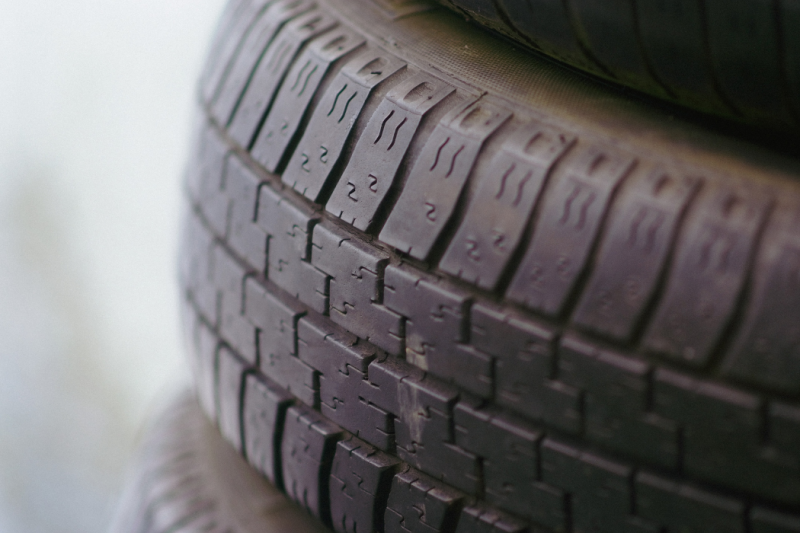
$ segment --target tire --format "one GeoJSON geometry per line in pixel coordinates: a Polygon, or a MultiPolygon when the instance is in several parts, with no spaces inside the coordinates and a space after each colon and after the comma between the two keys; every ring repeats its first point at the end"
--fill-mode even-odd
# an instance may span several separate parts
{"type": "Polygon", "coordinates": [[[227,533],[324,533],[325,529],[261,477],[225,442],[203,414],[193,395],[185,393],[173,399],[146,431],[140,454],[134,466],[134,475],[127,486],[111,531],[115,533],[188,533],[192,532],[227,533]]]}
{"type": "Polygon", "coordinates": [[[260,472],[327,525],[341,532],[387,531],[776,532],[800,532],[800,302],[798,298],[800,199],[798,161],[680,120],[482,34],[446,11],[415,1],[234,1],[227,11],[201,83],[197,133],[187,173],[187,205],[181,264],[185,327],[200,402],[229,442],[260,472]]]}
{"type": "Polygon", "coordinates": [[[727,0],[678,0],[666,2],[650,0],[440,0],[443,4],[525,46],[607,80],[671,101],[707,112],[780,127],[797,128],[800,106],[800,5],[797,1],[727,0]]]}

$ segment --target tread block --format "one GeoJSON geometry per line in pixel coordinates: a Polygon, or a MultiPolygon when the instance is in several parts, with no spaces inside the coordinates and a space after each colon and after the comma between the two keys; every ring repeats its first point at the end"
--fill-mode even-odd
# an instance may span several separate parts
{"type": "MultiPolygon", "coordinates": [[[[333,374],[338,372],[344,375],[351,369],[361,374],[365,377],[370,363],[375,358],[376,348],[361,342],[358,337],[347,331],[332,325],[319,317],[307,316],[302,319],[298,327],[298,355],[305,361],[330,379],[334,379],[333,374]]],[[[332,394],[331,399],[336,397],[332,394]]]]}
{"type": "Polygon", "coordinates": [[[455,445],[452,429],[452,409],[458,396],[457,389],[425,377],[424,372],[403,361],[391,358],[381,361],[373,361],[368,368],[368,381],[363,388],[362,397],[382,410],[393,415],[396,449],[398,457],[426,473],[455,487],[473,494],[477,492],[479,480],[477,457],[455,445]]]}
{"type": "Polygon", "coordinates": [[[528,533],[528,528],[527,524],[515,518],[484,505],[478,504],[472,504],[463,508],[456,528],[455,533],[528,533]]]}
{"type": "Polygon", "coordinates": [[[228,134],[242,147],[249,148],[252,140],[270,107],[274,97],[297,53],[306,40],[326,29],[332,27],[335,21],[320,10],[310,0],[285,0],[272,5],[265,18],[264,34],[270,37],[266,49],[259,55],[252,58],[248,64],[243,64],[242,68],[247,77],[243,78],[240,86],[228,89],[226,98],[215,105],[219,120],[228,125],[228,134]]]}
{"type": "Polygon", "coordinates": [[[459,508],[464,496],[460,493],[410,468],[394,476],[385,513],[385,533],[444,533],[453,528],[458,517],[459,508]]]}
{"type": "MultiPolygon", "coordinates": [[[[286,5],[297,2],[262,0],[259,7],[251,11],[249,23],[235,43],[226,42],[227,46],[236,45],[225,63],[217,65],[214,82],[203,88],[203,95],[213,117],[224,125],[227,121],[228,113],[220,113],[219,102],[238,98],[246,84],[254,67],[272,40],[280,25],[274,21],[272,16],[278,12],[286,9],[286,5]]],[[[305,9],[310,8],[306,2],[305,9]]]]}
{"type": "Polygon", "coordinates": [[[579,326],[619,340],[629,340],[656,288],[664,269],[670,249],[684,213],[699,184],[698,180],[659,167],[623,191],[617,207],[610,217],[605,237],[598,251],[595,267],[588,280],[572,319],[579,326]]]}
{"type": "Polygon", "coordinates": [[[755,506],[750,513],[750,521],[752,533],[800,533],[800,516],[785,514],[761,507],[755,506]]]}
{"type": "Polygon", "coordinates": [[[383,531],[384,518],[383,514],[394,474],[399,464],[398,460],[381,452],[359,439],[352,437],[337,443],[330,479],[330,496],[332,528],[339,533],[356,533],[376,531],[383,531]]]}
{"type": "Polygon", "coordinates": [[[267,250],[267,276],[280,287],[319,313],[326,313],[328,305],[328,276],[310,264],[310,253],[312,228],[317,223],[318,218],[291,204],[269,187],[263,186],[260,192],[259,202],[258,225],[268,233],[267,250]]]}
{"type": "MultiPolygon", "coordinates": [[[[419,367],[445,380],[459,382],[459,377],[471,380],[473,376],[458,376],[462,369],[461,362],[468,357],[469,352],[461,350],[458,345],[465,341],[466,318],[471,301],[465,294],[451,290],[421,278],[416,272],[389,265],[385,270],[384,279],[384,304],[390,309],[406,317],[405,328],[406,360],[419,367]]],[[[485,382],[491,383],[491,370],[488,363],[481,373],[485,382]]]]}
{"type": "Polygon", "coordinates": [[[258,272],[264,272],[266,267],[266,232],[255,223],[257,212],[257,204],[259,195],[260,179],[237,157],[231,157],[228,163],[225,178],[225,191],[231,201],[229,225],[227,242],[236,253],[247,262],[251,270],[258,272]]]}
{"type": "Polygon", "coordinates": [[[537,491],[534,487],[539,477],[538,466],[539,459],[538,446],[543,435],[524,421],[509,416],[492,409],[480,409],[468,402],[462,401],[455,406],[454,412],[455,432],[455,441],[459,446],[481,458],[484,490],[486,501],[516,514],[530,518],[535,507],[530,503],[536,500],[537,491]]]}
{"type": "Polygon", "coordinates": [[[699,380],[667,370],[660,369],[655,372],[654,387],[654,410],[681,423],[683,437],[684,471],[694,476],[750,492],[756,492],[774,500],[796,504],[800,503],[800,470],[773,454],[762,443],[765,421],[762,400],[755,396],[729,387],[699,380]]]}
{"type": "MultiPolygon", "coordinates": [[[[558,532],[563,531],[567,531],[571,520],[568,494],[564,491],[551,485],[541,482],[534,482],[530,488],[531,498],[527,513],[531,521],[535,523],[546,527],[558,532]]],[[[534,531],[538,532],[537,528],[534,531]]]]}
{"type": "Polygon", "coordinates": [[[245,285],[245,303],[244,307],[245,315],[251,323],[259,329],[259,337],[260,356],[270,352],[297,354],[297,322],[305,313],[299,306],[287,304],[268,290],[253,278],[247,278],[245,285]]]}
{"type": "Polygon", "coordinates": [[[241,416],[241,400],[243,396],[244,374],[251,364],[239,357],[226,347],[221,347],[218,353],[218,368],[217,387],[218,423],[220,431],[227,441],[239,452],[243,451],[241,416]]]}
{"type": "Polygon", "coordinates": [[[637,514],[664,526],[670,531],[692,533],[745,532],[745,507],[742,502],[712,494],[687,484],[678,483],[641,471],[635,478],[637,514]]]}
{"type": "Polygon", "coordinates": [[[629,155],[597,145],[573,151],[558,168],[562,169],[543,200],[542,211],[536,222],[532,238],[521,262],[506,292],[507,298],[547,315],[557,316],[562,313],[579,277],[583,272],[601,228],[604,217],[616,189],[634,165],[634,160],[629,155]]]}
{"type": "Polygon", "coordinates": [[[492,357],[475,349],[471,346],[459,343],[456,347],[458,354],[452,359],[458,361],[458,368],[452,369],[452,382],[467,391],[484,398],[490,398],[493,394],[493,366],[494,362],[492,357]]]}
{"type": "Polygon", "coordinates": [[[756,396],[737,390],[697,379],[665,369],[657,369],[654,378],[654,410],[678,421],[685,426],[686,445],[691,448],[690,442],[704,443],[708,446],[722,447],[728,445],[759,442],[761,431],[761,401],[756,396]]]}
{"type": "Polygon", "coordinates": [[[377,86],[405,67],[405,63],[382,51],[370,47],[347,63],[331,83],[311,117],[309,123],[282,176],[283,182],[313,201],[317,201],[342,153],[351,131],[368,97],[377,86]]]}
{"type": "Polygon", "coordinates": [[[677,468],[679,459],[679,437],[677,423],[648,411],[650,365],[642,361],[598,349],[591,344],[569,334],[562,340],[558,358],[559,378],[566,383],[584,391],[584,427],[586,436],[591,440],[670,469],[677,468]]]}
{"type": "Polygon", "coordinates": [[[375,358],[375,349],[358,342],[358,338],[319,319],[303,318],[298,325],[298,357],[319,372],[320,411],[329,419],[357,436],[384,449],[388,449],[393,443],[388,415],[377,410],[361,397],[367,374],[368,365],[375,358]]]}
{"type": "MultiPolygon", "coordinates": [[[[372,445],[377,447],[385,451],[395,451],[394,418],[391,413],[384,410],[359,396],[359,413],[361,417],[359,420],[357,431],[359,437],[372,445]]],[[[368,381],[360,382],[362,392],[371,386],[368,381]]]]}
{"type": "Polygon", "coordinates": [[[215,283],[219,292],[218,300],[219,316],[218,320],[221,337],[251,364],[255,364],[257,356],[256,349],[256,330],[243,314],[244,308],[243,296],[246,277],[246,271],[219,245],[214,252],[214,271],[215,283]]]}
{"type": "Polygon", "coordinates": [[[282,85],[278,92],[271,110],[262,126],[251,150],[251,155],[269,171],[274,172],[278,169],[286,154],[287,149],[296,135],[301,121],[318,89],[333,63],[363,45],[365,39],[344,28],[337,28],[314,39],[294,63],[286,78],[286,83],[282,85]]]}
{"type": "MultiPolygon", "coordinates": [[[[221,123],[228,124],[251,80],[255,75],[254,70],[263,64],[276,67],[272,72],[278,84],[300,47],[308,40],[332,28],[337,22],[324,11],[316,9],[311,1],[276,3],[265,17],[265,23],[258,31],[251,34],[233,65],[211,109],[211,114],[221,123]],[[263,61],[268,55],[272,63],[263,61]]],[[[245,148],[248,144],[241,143],[245,148]]]]}
{"type": "Polygon", "coordinates": [[[282,441],[281,453],[283,462],[283,478],[285,491],[289,497],[327,524],[330,524],[330,505],[328,485],[334,456],[336,443],[342,436],[341,428],[324,419],[318,412],[304,406],[292,406],[287,410],[284,435],[282,441]]]}
{"type": "Polygon", "coordinates": [[[318,372],[297,357],[297,324],[303,313],[298,307],[291,307],[266,290],[253,279],[248,279],[246,285],[245,315],[258,329],[258,358],[260,370],[268,377],[307,405],[314,407],[318,405],[318,372]]]}
{"type": "Polygon", "coordinates": [[[455,445],[452,430],[452,409],[458,392],[427,379],[418,381],[405,377],[398,386],[398,399],[399,409],[395,414],[395,435],[398,457],[434,477],[470,494],[477,494],[480,482],[478,461],[474,455],[455,445]]]}
{"type": "Polygon", "coordinates": [[[250,374],[246,376],[242,410],[245,455],[252,465],[278,487],[282,486],[281,440],[287,410],[294,401],[294,397],[262,375],[250,374]]]}
{"type": "Polygon", "coordinates": [[[398,358],[387,357],[383,359],[377,359],[371,362],[368,367],[368,386],[363,389],[363,398],[387,412],[395,414],[401,411],[398,389],[402,381],[407,379],[415,381],[422,381],[425,375],[424,371],[398,358]]]}
{"type": "Polygon", "coordinates": [[[756,191],[742,188],[722,187],[703,197],[703,208],[693,210],[694,216],[689,217],[676,251],[674,260],[664,292],[644,336],[643,344],[648,350],[664,354],[684,363],[698,367],[706,365],[735,307],[738,296],[745,281],[758,234],[769,206],[768,198],[756,191]]]}
{"type": "Polygon", "coordinates": [[[570,493],[570,505],[573,530],[577,533],[594,531],[613,533],[630,529],[628,522],[631,505],[631,489],[630,484],[632,468],[579,450],[546,437],[541,446],[541,465],[543,481],[570,493]]]}
{"type": "Polygon", "coordinates": [[[401,354],[403,346],[403,320],[401,316],[382,305],[384,269],[388,261],[388,255],[343,233],[319,225],[314,228],[311,263],[330,277],[329,288],[329,313],[332,320],[360,337],[395,355],[401,354]]]}
{"type": "Polygon", "coordinates": [[[369,227],[388,192],[393,184],[400,165],[419,127],[422,118],[432,109],[454,92],[454,88],[427,73],[419,72],[390,90],[370,119],[363,133],[359,138],[348,163],[326,206],[327,211],[361,230],[365,230],[369,227]]]}
{"type": "Polygon", "coordinates": [[[554,380],[555,366],[556,332],[548,327],[536,324],[510,311],[499,309],[484,303],[477,303],[471,307],[471,343],[477,349],[494,357],[494,374],[495,402],[536,420],[540,420],[571,433],[580,432],[582,425],[580,391],[564,383],[554,380]]]}
{"type": "Polygon", "coordinates": [[[787,217],[782,212],[784,225],[766,234],[759,260],[754,269],[754,279],[751,286],[750,297],[736,340],[722,362],[723,373],[741,380],[792,394],[800,393],[800,328],[795,317],[800,316],[800,303],[796,297],[800,288],[800,214],[796,211],[787,217]]]}
{"type": "Polygon", "coordinates": [[[575,137],[538,123],[531,123],[517,130],[503,145],[501,149],[493,158],[488,171],[478,177],[477,188],[466,211],[465,216],[439,265],[442,270],[490,291],[495,288],[507,264],[518,245],[545,182],[554,164],[574,142],[575,137]]]}
{"type": "Polygon", "coordinates": [[[581,403],[582,397],[581,391],[558,380],[549,380],[544,382],[540,392],[545,411],[542,420],[548,424],[569,433],[577,434],[582,430],[583,418],[581,403]]]}
{"type": "Polygon", "coordinates": [[[216,37],[216,46],[209,49],[213,52],[209,57],[202,74],[200,90],[203,101],[207,103],[211,102],[231,63],[235,58],[249,34],[264,21],[264,11],[274,0],[258,0],[249,2],[232,18],[228,27],[216,37]]]}
{"type": "Polygon", "coordinates": [[[511,112],[485,98],[458,107],[446,115],[436,127],[419,155],[400,195],[380,234],[381,241],[418,259],[425,260],[452,214],[484,142],[511,117],[511,112]]]}

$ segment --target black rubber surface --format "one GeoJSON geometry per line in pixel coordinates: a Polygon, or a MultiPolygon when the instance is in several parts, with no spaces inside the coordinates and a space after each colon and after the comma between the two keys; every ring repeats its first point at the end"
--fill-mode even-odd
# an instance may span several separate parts
{"type": "Polygon", "coordinates": [[[439,531],[706,532],[779,533],[800,531],[800,221],[797,161],[718,136],[639,104],[479,33],[455,16],[425,4],[327,0],[315,6],[302,0],[254,1],[231,4],[207,71],[229,74],[204,77],[195,148],[187,174],[187,201],[182,258],[185,322],[201,403],[225,435],[257,469],[336,531],[439,531]],[[247,51],[263,31],[272,35],[259,53],[247,51]]]}
{"type": "Polygon", "coordinates": [[[111,529],[113,533],[323,533],[326,529],[255,472],[220,436],[215,427],[208,422],[192,395],[187,392],[170,402],[146,430],[140,451],[111,529]]]}
{"type": "Polygon", "coordinates": [[[600,77],[654,96],[713,113],[780,126],[797,128],[800,109],[800,3],[793,0],[439,0],[444,5],[530,48],[600,77]]]}

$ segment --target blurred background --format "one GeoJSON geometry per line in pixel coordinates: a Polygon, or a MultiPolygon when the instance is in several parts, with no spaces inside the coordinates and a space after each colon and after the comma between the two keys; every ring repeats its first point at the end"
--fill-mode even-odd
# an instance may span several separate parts
{"type": "Polygon", "coordinates": [[[144,420],[185,374],[177,318],[176,257],[180,177],[188,147],[195,81],[216,19],[223,6],[222,0],[0,0],[0,532],[97,532],[106,531],[144,420]]]}

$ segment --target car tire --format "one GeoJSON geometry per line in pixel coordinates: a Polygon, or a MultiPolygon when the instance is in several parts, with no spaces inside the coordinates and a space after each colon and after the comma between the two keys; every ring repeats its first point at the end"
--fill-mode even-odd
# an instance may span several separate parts
{"type": "Polygon", "coordinates": [[[329,527],[341,532],[602,531],[681,531],[800,532],[800,239],[800,167],[797,158],[709,128],[705,121],[680,118],[513,47],[429,3],[356,0],[237,0],[226,10],[201,83],[194,150],[187,171],[181,278],[185,329],[200,403],[225,437],[258,471],[329,527]]]}

